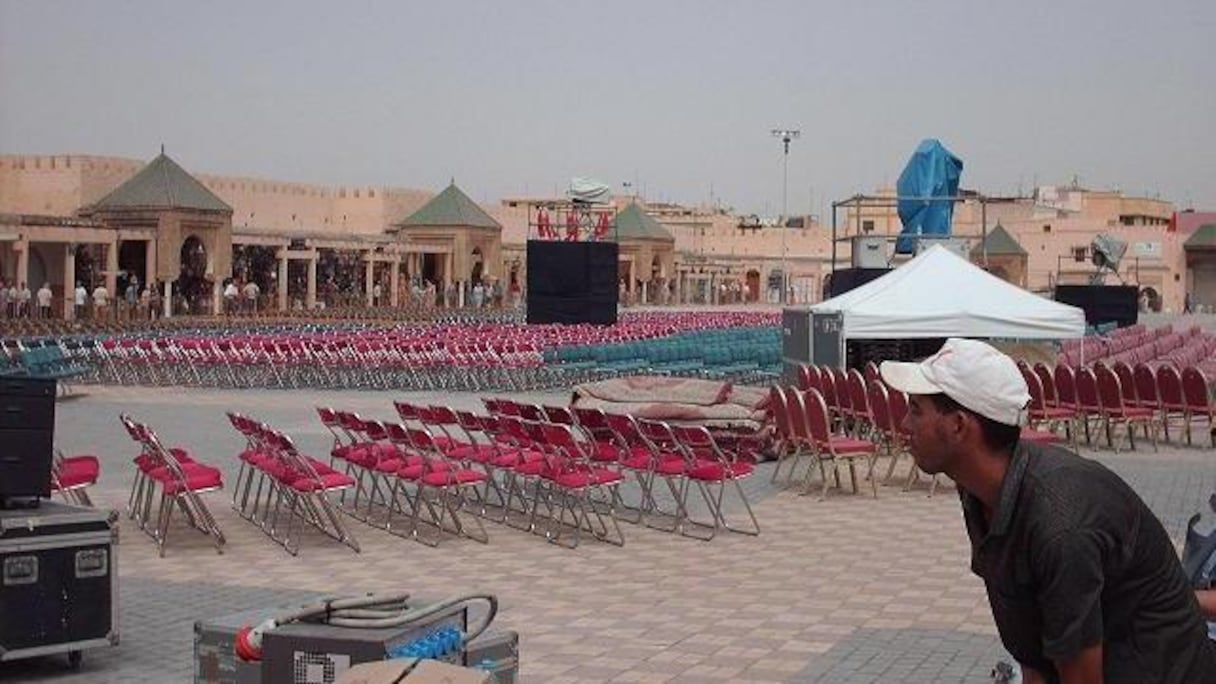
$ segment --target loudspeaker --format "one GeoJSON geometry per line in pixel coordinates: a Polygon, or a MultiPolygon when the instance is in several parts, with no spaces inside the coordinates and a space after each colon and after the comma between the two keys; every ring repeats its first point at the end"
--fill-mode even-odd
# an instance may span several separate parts
{"type": "Polygon", "coordinates": [[[28,377],[0,378],[0,446],[0,490],[0,508],[7,499],[49,497],[50,492],[55,416],[56,380],[28,377]]]}
{"type": "Polygon", "coordinates": [[[575,242],[528,240],[527,245],[527,323],[558,323],[569,324],[584,323],[611,325],[617,322],[619,245],[614,242],[575,242]]]}
{"type": "Polygon", "coordinates": [[[849,291],[889,273],[893,269],[887,268],[848,268],[844,269],[838,269],[824,278],[824,296],[826,300],[849,291]]]}
{"type": "Polygon", "coordinates": [[[1136,286],[1064,285],[1056,285],[1055,300],[1084,310],[1087,323],[1091,325],[1113,322],[1122,327],[1133,325],[1137,322],[1139,308],[1138,303],[1139,291],[1136,286]]]}
{"type": "Polygon", "coordinates": [[[852,238],[851,257],[851,265],[855,268],[874,268],[883,269],[887,268],[890,260],[887,251],[886,238],[867,236],[856,236],[852,238]]]}

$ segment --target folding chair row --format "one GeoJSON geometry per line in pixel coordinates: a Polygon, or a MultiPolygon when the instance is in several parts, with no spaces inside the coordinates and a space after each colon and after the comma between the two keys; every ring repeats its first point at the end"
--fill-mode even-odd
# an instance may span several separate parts
{"type": "Polygon", "coordinates": [[[317,413],[334,438],[330,465],[354,478],[355,485],[352,498],[348,501],[344,495],[341,502],[343,511],[362,522],[434,546],[447,535],[464,536],[486,544],[488,538],[480,519],[464,514],[472,501],[484,508],[485,495],[481,490],[488,480],[486,472],[470,465],[471,459],[463,458],[455,451],[461,444],[445,437],[437,437],[428,429],[404,424],[363,419],[354,413],[319,407],[317,413]],[[406,518],[403,528],[395,520],[401,516],[406,518]]]}
{"type": "Polygon", "coordinates": [[[735,452],[726,452],[706,427],[677,425],[616,414],[607,414],[595,408],[549,406],[540,407],[501,400],[486,399],[490,412],[502,412],[504,420],[519,416],[522,421],[565,426],[575,435],[584,460],[596,467],[607,468],[638,484],[638,497],[635,503],[620,502],[633,516],[630,522],[646,522],[649,526],[708,540],[722,529],[758,535],[759,527],[741,484],[754,470],[754,463],[735,452]],[[733,483],[733,488],[750,519],[752,525],[738,528],[731,525],[726,516],[723,499],[728,483],[733,483]],[[697,521],[688,512],[689,495],[695,488],[711,515],[711,522],[697,521]],[[671,500],[669,509],[665,511],[656,496],[654,487],[659,481],[663,481],[671,500]],[[658,525],[655,519],[667,522],[658,525]]]}
{"type": "Polygon", "coordinates": [[[314,458],[301,453],[289,436],[242,414],[228,412],[230,424],[246,439],[246,448],[238,454],[240,465],[237,486],[233,494],[233,507],[242,517],[258,526],[266,535],[294,556],[298,554],[303,530],[312,528],[358,552],[360,548],[358,542],[344,524],[329,496],[336,492],[343,492],[357,485],[353,478],[314,458]]]}
{"type": "Polygon", "coordinates": [[[140,453],[133,459],[136,471],[128,501],[128,515],[157,543],[159,554],[163,557],[172,514],[174,507],[180,508],[192,527],[211,537],[218,553],[222,553],[225,538],[218,524],[201,495],[213,491],[221,490],[223,486],[222,475],[219,469],[196,461],[186,451],[179,448],[166,448],[151,428],[123,414],[119,418],[129,435],[140,447],[140,453]],[[155,515],[151,512],[154,500],[158,503],[155,515]]]}

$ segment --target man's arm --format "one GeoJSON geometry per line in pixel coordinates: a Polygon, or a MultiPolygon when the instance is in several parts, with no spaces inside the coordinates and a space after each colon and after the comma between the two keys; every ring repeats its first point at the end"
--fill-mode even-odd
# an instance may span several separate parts
{"type": "Polygon", "coordinates": [[[1070,660],[1064,661],[1056,661],[1055,665],[1060,676],[1060,681],[1064,684],[1101,684],[1103,680],[1103,653],[1102,644],[1100,643],[1083,650],[1070,660]]]}
{"type": "Polygon", "coordinates": [[[1216,620],[1216,589],[1210,589],[1206,590],[1197,590],[1195,594],[1201,610],[1202,615],[1209,620],[1216,620]]]}

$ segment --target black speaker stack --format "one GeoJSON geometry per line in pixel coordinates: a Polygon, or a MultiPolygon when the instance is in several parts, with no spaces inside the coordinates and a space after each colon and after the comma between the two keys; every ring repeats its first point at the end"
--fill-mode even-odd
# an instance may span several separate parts
{"type": "Polygon", "coordinates": [[[0,377],[0,507],[36,505],[39,497],[46,498],[50,496],[50,489],[55,417],[56,381],[51,379],[20,377],[0,377]]]}
{"type": "Polygon", "coordinates": [[[868,268],[853,267],[838,269],[824,278],[824,290],[823,295],[825,299],[833,298],[881,277],[893,270],[888,268],[868,268]]]}
{"type": "Polygon", "coordinates": [[[529,324],[545,324],[552,323],[571,324],[586,323],[608,325],[616,323],[619,287],[618,280],[619,245],[614,242],[575,242],[528,240],[527,245],[527,312],[526,319],[529,324]]]}
{"type": "Polygon", "coordinates": [[[1092,285],[1057,285],[1055,291],[1055,299],[1060,302],[1081,308],[1085,313],[1087,324],[1092,325],[1107,323],[1116,323],[1120,328],[1136,324],[1139,310],[1139,288],[1133,285],[1122,286],[1092,285]]]}

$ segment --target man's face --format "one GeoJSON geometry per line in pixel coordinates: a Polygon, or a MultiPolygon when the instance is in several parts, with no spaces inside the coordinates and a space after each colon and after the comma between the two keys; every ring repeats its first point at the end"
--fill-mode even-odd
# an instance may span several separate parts
{"type": "Polygon", "coordinates": [[[961,419],[958,413],[942,413],[928,395],[909,395],[909,409],[902,426],[909,432],[909,448],[916,464],[924,473],[933,474],[945,472],[953,462],[958,439],[956,422],[961,419]]]}

